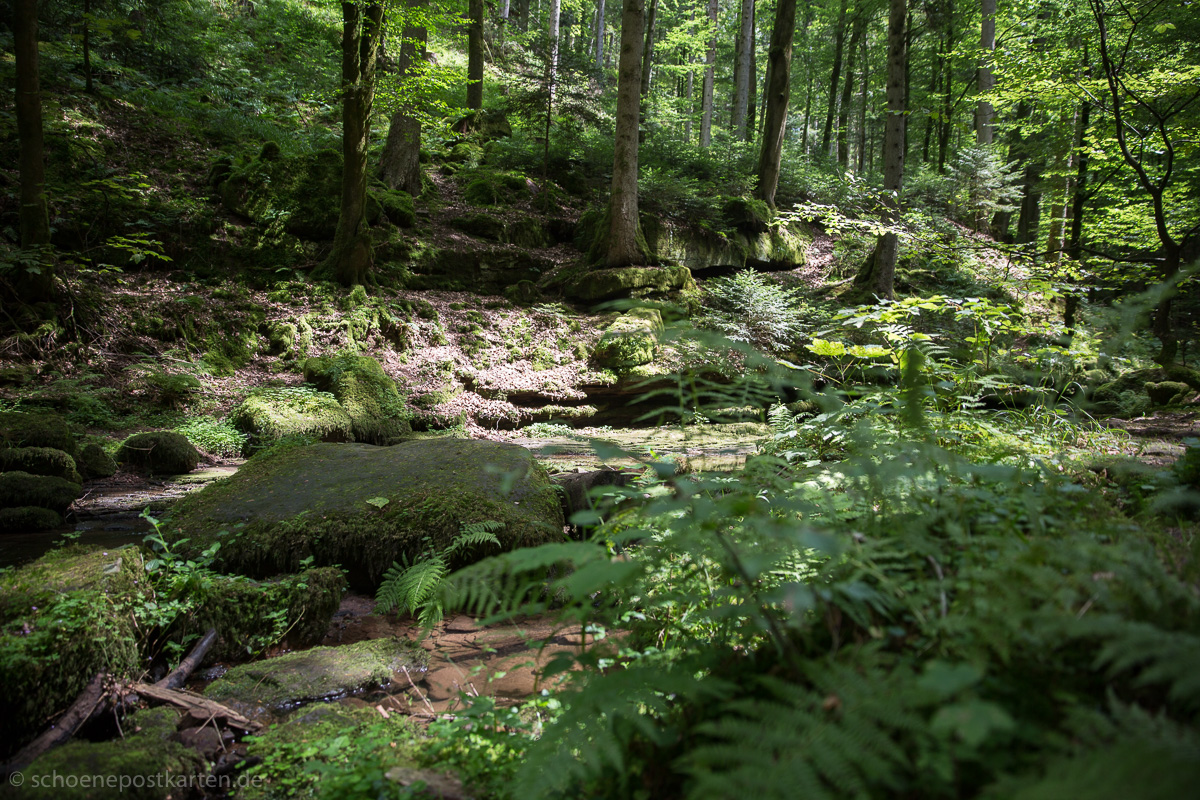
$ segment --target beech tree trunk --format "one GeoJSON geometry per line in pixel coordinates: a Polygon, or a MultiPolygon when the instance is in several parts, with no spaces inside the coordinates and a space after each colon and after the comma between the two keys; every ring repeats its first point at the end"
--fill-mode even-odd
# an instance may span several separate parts
{"type": "Polygon", "coordinates": [[[844,169],[848,167],[849,159],[849,118],[855,74],[858,45],[865,31],[868,18],[866,12],[860,12],[853,21],[851,37],[848,47],[848,54],[838,116],[838,131],[837,142],[838,164],[844,169]]]}
{"type": "MultiPolygon", "coordinates": [[[[21,247],[28,248],[49,245],[50,229],[44,170],[44,140],[39,79],[39,72],[37,0],[15,0],[13,11],[13,29],[15,68],[15,102],[19,147],[19,222],[21,247]]],[[[16,271],[14,289],[22,300],[32,303],[50,300],[53,295],[53,274],[49,263],[43,263],[38,273],[21,270],[16,271]]]]}
{"type": "MultiPolygon", "coordinates": [[[[421,125],[411,104],[404,102],[391,117],[387,139],[381,156],[380,177],[389,188],[405,191],[416,198],[422,191],[420,164],[421,125]]],[[[424,62],[427,36],[425,27],[406,27],[403,32],[403,39],[399,55],[399,71],[401,80],[406,82],[414,79],[414,72],[424,62]]],[[[427,0],[405,0],[409,8],[423,8],[427,0]]]]}
{"type": "Polygon", "coordinates": [[[602,73],[605,66],[604,60],[605,26],[605,0],[599,0],[597,15],[597,32],[595,48],[595,57],[596,69],[598,73],[602,73]]]}
{"type": "Polygon", "coordinates": [[[608,216],[608,234],[603,262],[606,267],[620,267],[644,262],[646,257],[644,240],[641,234],[638,213],[638,123],[645,7],[644,0],[622,0],[622,18],[613,174],[608,216]]]}
{"type": "Polygon", "coordinates": [[[842,67],[845,23],[848,4],[847,0],[841,0],[838,19],[835,30],[834,52],[827,113],[820,146],[820,153],[827,158],[831,152],[830,147],[837,102],[838,86],[842,67]]]}
{"type": "Polygon", "coordinates": [[[653,53],[655,29],[655,24],[657,13],[658,0],[650,0],[645,26],[645,38],[642,56],[640,93],[643,103],[649,95],[653,62],[653,53]]]}
{"type": "MultiPolygon", "coordinates": [[[[890,0],[888,36],[887,97],[887,118],[884,140],[884,172],[885,206],[884,223],[894,226],[899,220],[899,195],[902,187],[905,156],[905,131],[906,127],[905,84],[907,61],[906,0],[890,0]]],[[[856,277],[855,286],[882,299],[894,299],[894,278],[899,246],[898,234],[889,231],[880,236],[870,258],[856,277]]]]}
{"type": "Polygon", "coordinates": [[[467,108],[474,110],[482,110],[483,100],[483,0],[468,0],[468,54],[467,83],[467,108]]]}
{"type": "Polygon", "coordinates": [[[345,287],[365,282],[373,263],[372,247],[365,220],[367,169],[367,153],[374,96],[376,63],[382,35],[383,3],[376,0],[367,3],[343,2],[342,104],[343,108],[343,168],[341,206],[332,251],[320,271],[330,274],[345,287]]]}
{"type": "Polygon", "coordinates": [[[749,133],[747,125],[749,112],[753,32],[754,0],[741,0],[741,16],[735,51],[734,91],[730,129],[735,139],[747,142],[749,133]]]}
{"type": "MultiPolygon", "coordinates": [[[[995,84],[995,79],[991,67],[992,57],[995,47],[995,18],[997,7],[997,0],[981,0],[981,12],[982,16],[980,44],[982,52],[981,61],[977,71],[977,90],[982,95],[993,92],[995,84]]],[[[994,109],[989,101],[982,99],[977,103],[975,125],[978,144],[991,144],[993,140],[994,109]]]]}
{"type": "Polygon", "coordinates": [[[764,91],[766,102],[763,131],[758,170],[757,196],[771,208],[775,208],[775,195],[778,184],[790,94],[792,50],[795,28],[796,0],[778,0],[768,57],[768,83],[764,91]]]}
{"type": "Polygon", "coordinates": [[[711,144],[711,133],[713,112],[715,67],[716,59],[716,30],[718,18],[718,0],[708,0],[708,14],[711,30],[706,57],[706,64],[702,92],[702,114],[700,138],[700,146],[707,149],[711,144]]]}

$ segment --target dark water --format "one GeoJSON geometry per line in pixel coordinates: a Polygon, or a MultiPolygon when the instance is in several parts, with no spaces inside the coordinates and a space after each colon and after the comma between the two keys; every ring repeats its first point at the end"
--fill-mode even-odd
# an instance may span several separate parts
{"type": "Polygon", "coordinates": [[[135,513],[119,513],[90,518],[71,525],[40,532],[0,534],[0,567],[18,566],[36,559],[61,543],[74,543],[98,545],[105,547],[116,547],[127,544],[140,542],[151,527],[148,522],[135,513]]]}

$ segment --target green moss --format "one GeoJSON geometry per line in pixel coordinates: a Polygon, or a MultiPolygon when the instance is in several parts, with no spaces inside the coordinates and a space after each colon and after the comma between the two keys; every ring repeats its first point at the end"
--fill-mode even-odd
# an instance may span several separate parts
{"type": "Polygon", "coordinates": [[[152,431],[133,435],[124,441],[117,452],[116,460],[147,471],[152,474],[173,475],[191,472],[199,464],[200,456],[197,450],[184,435],[173,431],[152,431]]]}
{"type": "Polygon", "coordinates": [[[498,241],[504,237],[505,229],[505,222],[491,215],[484,213],[477,213],[458,217],[449,220],[449,225],[472,236],[498,241]]]}
{"type": "Polygon", "coordinates": [[[285,637],[291,646],[299,648],[317,644],[323,639],[333,615],[338,609],[347,581],[340,569],[328,567],[308,570],[298,574],[281,576],[261,582],[238,576],[214,576],[212,584],[199,599],[199,605],[189,616],[185,625],[172,632],[172,637],[181,640],[201,635],[210,628],[216,628],[220,638],[208,656],[208,660],[239,661],[256,654],[264,645],[276,643],[285,637]]]}
{"type": "Polygon", "coordinates": [[[217,540],[223,541],[217,559],[229,571],[258,576],[294,571],[301,560],[311,555],[318,565],[340,564],[348,569],[353,587],[370,591],[393,561],[419,554],[427,539],[437,546],[449,544],[464,524],[492,520],[506,524],[498,535],[505,549],[557,540],[562,531],[561,511],[546,474],[525,448],[485,441],[443,440],[407,441],[392,447],[322,444],[287,449],[251,460],[231,478],[189,495],[176,506],[168,526],[172,538],[187,538],[187,551],[200,550],[217,540]],[[218,537],[240,521],[246,526],[231,537],[218,537]],[[381,507],[368,501],[387,500],[381,507]]]}
{"type": "Polygon", "coordinates": [[[16,747],[40,731],[48,718],[66,709],[99,670],[105,670],[115,677],[133,677],[141,668],[130,604],[145,579],[144,562],[136,549],[130,547],[110,551],[70,548],[48,554],[34,563],[0,575],[0,686],[0,719],[5,719],[5,745],[16,747]]]}
{"type": "Polygon", "coordinates": [[[730,197],[723,203],[722,212],[725,221],[729,226],[747,234],[759,234],[767,232],[769,222],[773,216],[769,207],[761,200],[755,198],[739,197],[730,197]]]}
{"type": "Polygon", "coordinates": [[[1144,387],[1151,403],[1157,406],[1163,406],[1186,402],[1196,395],[1196,391],[1187,384],[1179,381],[1163,381],[1161,382],[1147,382],[1144,387]]]}
{"type": "Polygon", "coordinates": [[[67,422],[57,415],[51,414],[37,414],[18,412],[0,412],[0,443],[13,447],[43,447],[61,450],[73,456],[76,449],[75,438],[67,422]]]}
{"type": "Polygon", "coordinates": [[[31,507],[0,508],[0,533],[24,533],[50,530],[64,525],[64,518],[57,512],[42,507],[31,507]]]}
{"type": "Polygon", "coordinates": [[[394,444],[412,430],[409,423],[410,414],[393,381],[383,370],[377,361],[369,357],[350,354],[307,359],[303,366],[305,380],[315,385],[319,390],[332,393],[351,417],[354,440],[379,445],[394,444]]]}
{"type": "Polygon", "coordinates": [[[342,442],[353,441],[353,423],[351,417],[332,395],[300,387],[266,387],[255,390],[232,411],[230,419],[237,429],[248,436],[247,449],[253,451],[290,437],[309,437],[322,441],[342,442]]]}
{"type": "Polygon", "coordinates": [[[72,502],[83,493],[80,484],[57,477],[34,475],[21,471],[0,472],[0,508],[10,508],[26,506],[34,506],[49,509],[61,514],[65,512],[72,502]]]}
{"type": "Polygon", "coordinates": [[[1092,399],[1098,401],[1120,401],[1121,395],[1128,392],[1143,393],[1147,383],[1157,383],[1166,381],[1183,383],[1194,389],[1200,390],[1200,371],[1180,365],[1171,365],[1165,368],[1155,368],[1131,371],[1123,374],[1114,380],[1100,386],[1094,391],[1092,399]]]}
{"type": "Polygon", "coordinates": [[[79,484],[82,480],[76,469],[76,461],[64,451],[58,449],[42,447],[19,447],[17,448],[0,448],[0,472],[11,471],[23,471],[31,474],[57,477],[79,484]]]}
{"type": "Polygon", "coordinates": [[[216,701],[243,707],[263,707],[278,711],[317,701],[326,701],[390,685],[394,675],[406,668],[411,671],[425,665],[425,650],[410,641],[389,638],[362,641],[354,644],[335,647],[317,647],[233,668],[206,689],[205,696],[216,701]]]}
{"type": "Polygon", "coordinates": [[[377,188],[373,188],[370,192],[380,205],[383,214],[390,223],[401,228],[412,228],[416,222],[416,216],[413,198],[407,192],[377,188]]]}
{"type": "Polygon", "coordinates": [[[112,476],[117,470],[117,463],[101,446],[95,443],[89,443],[80,449],[76,460],[77,466],[83,477],[88,480],[112,476]]]}
{"type": "Polygon", "coordinates": [[[642,308],[629,311],[616,319],[603,333],[593,353],[593,358],[598,365],[620,371],[624,371],[652,362],[657,348],[657,336],[663,329],[661,314],[655,309],[642,308]]]}
{"type": "Polygon", "coordinates": [[[643,294],[648,292],[663,293],[690,289],[695,287],[690,270],[685,267],[625,267],[627,268],[594,270],[584,274],[567,289],[569,295],[580,300],[591,302],[643,294]]]}
{"type": "Polygon", "coordinates": [[[537,249],[551,246],[550,236],[539,218],[523,217],[511,221],[506,225],[503,237],[503,241],[522,248],[537,249]]]}
{"type": "Polygon", "coordinates": [[[205,773],[207,766],[202,756],[172,740],[179,714],[171,707],[141,710],[123,722],[124,737],[105,742],[73,741],[43,756],[22,772],[25,779],[21,796],[53,798],[57,800],[159,800],[189,796],[189,792],[173,784],[205,773]]]}

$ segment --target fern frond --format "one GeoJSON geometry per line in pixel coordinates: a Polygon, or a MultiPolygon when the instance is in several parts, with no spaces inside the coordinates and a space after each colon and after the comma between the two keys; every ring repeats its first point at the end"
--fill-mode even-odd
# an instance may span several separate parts
{"type": "Polygon", "coordinates": [[[463,525],[461,531],[444,551],[447,557],[451,556],[462,550],[467,550],[481,545],[490,544],[500,548],[501,544],[495,533],[506,527],[504,523],[491,520],[486,520],[480,522],[463,525]]]}
{"type": "Polygon", "coordinates": [[[1108,618],[1099,618],[1092,624],[1105,628],[1107,640],[1097,654],[1095,663],[1098,668],[1106,668],[1110,676],[1137,671],[1134,686],[1162,685],[1167,687],[1169,699],[1188,711],[1200,711],[1200,671],[1196,670],[1200,662],[1200,636],[1180,631],[1164,631],[1149,623],[1108,618]]]}

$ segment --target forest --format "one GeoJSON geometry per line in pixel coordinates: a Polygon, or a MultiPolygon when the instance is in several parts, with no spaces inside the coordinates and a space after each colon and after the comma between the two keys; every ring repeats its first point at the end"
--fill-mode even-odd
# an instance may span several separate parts
{"type": "Polygon", "coordinates": [[[1200,782],[1200,4],[1178,0],[0,0],[0,796],[70,798],[409,798],[1185,798],[1200,782]]]}

